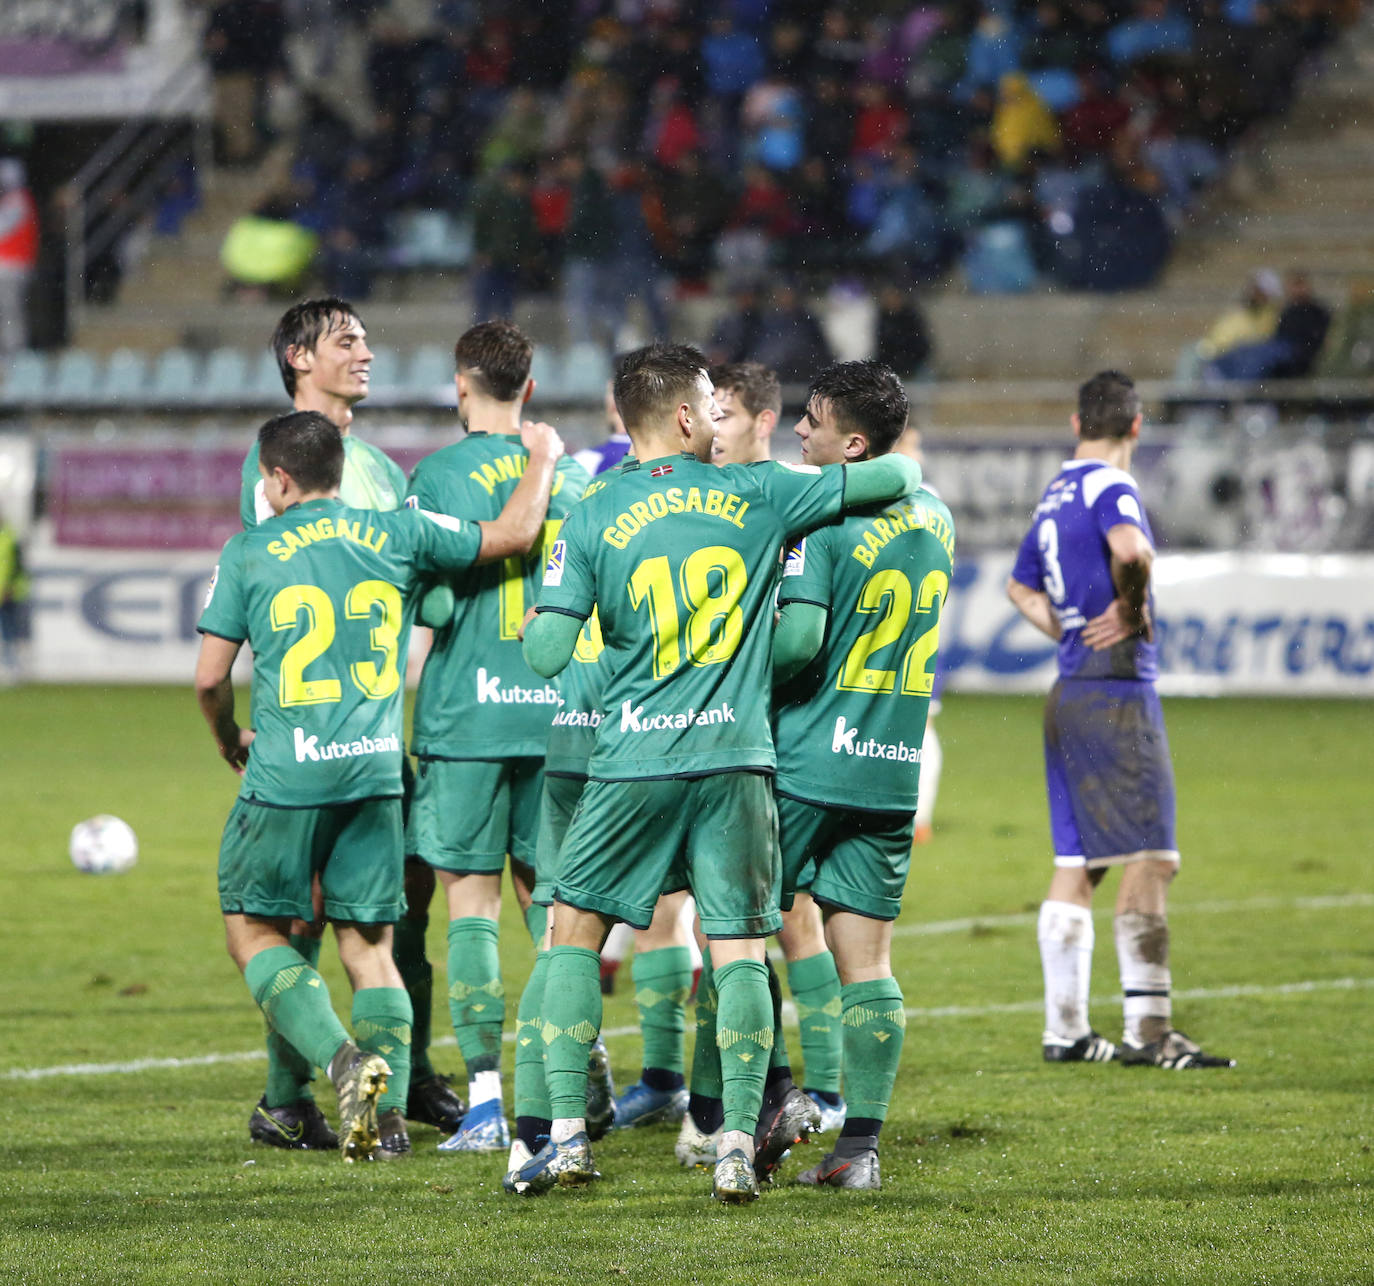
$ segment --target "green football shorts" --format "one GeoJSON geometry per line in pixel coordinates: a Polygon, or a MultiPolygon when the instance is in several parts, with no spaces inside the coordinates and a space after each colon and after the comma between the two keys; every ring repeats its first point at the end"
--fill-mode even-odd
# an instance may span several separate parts
{"type": "Polygon", "coordinates": [[[222,911],[266,918],[294,917],[308,922],[313,919],[311,888],[313,874],[320,874],[325,914],[329,919],[367,923],[393,923],[405,909],[403,885],[404,856],[400,798],[383,798],[312,808],[280,808],[239,797],[234,804],[223,831],[217,874],[222,911]]]}
{"type": "Polygon", "coordinates": [[[491,761],[421,758],[417,762],[415,786],[406,831],[406,854],[419,857],[433,867],[457,874],[500,874],[508,856],[526,865],[533,866],[542,776],[542,760],[533,756],[491,761]]]}
{"type": "Polygon", "coordinates": [[[688,886],[693,891],[703,933],[712,938],[759,937],[777,932],[781,924],[779,897],[781,872],[777,844],[777,822],[770,777],[741,769],[694,778],[627,781],[590,780],[584,789],[564,841],[556,884],[556,899],[570,906],[603,913],[641,929],[648,927],[661,893],[688,886]]]}
{"type": "Polygon", "coordinates": [[[782,905],[790,910],[796,890],[808,890],[817,901],[874,919],[895,920],[900,912],[901,899],[910,868],[914,813],[879,812],[836,808],[778,794],[777,806],[782,867],[782,905]]]}
{"type": "Polygon", "coordinates": [[[530,898],[536,905],[550,906],[553,901],[559,854],[578,803],[586,784],[586,778],[547,774],[544,778],[539,811],[538,834],[535,855],[535,881],[530,898]]]}

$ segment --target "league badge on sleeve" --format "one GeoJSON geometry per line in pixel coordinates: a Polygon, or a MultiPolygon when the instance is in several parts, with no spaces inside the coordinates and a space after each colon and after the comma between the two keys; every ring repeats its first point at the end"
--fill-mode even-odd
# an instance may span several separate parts
{"type": "Polygon", "coordinates": [[[806,545],[805,537],[797,541],[787,549],[782,573],[783,577],[798,576],[802,575],[805,569],[806,545]]]}
{"type": "Polygon", "coordinates": [[[220,567],[217,563],[208,584],[202,606],[202,612],[208,609],[213,598],[217,584],[220,567]]]}
{"type": "Polygon", "coordinates": [[[542,583],[544,586],[555,587],[560,586],[563,574],[566,544],[564,540],[560,539],[555,541],[550,549],[549,556],[546,564],[542,583]]]}

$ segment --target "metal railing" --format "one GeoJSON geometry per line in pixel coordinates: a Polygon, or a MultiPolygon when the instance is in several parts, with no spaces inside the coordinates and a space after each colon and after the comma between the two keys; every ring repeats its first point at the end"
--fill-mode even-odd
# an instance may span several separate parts
{"type": "Polygon", "coordinates": [[[211,168],[210,102],[204,66],[196,55],[177,64],[149,98],[147,113],[124,124],[87,162],[65,187],[66,227],[65,297],[68,334],[72,334],[86,304],[86,278],[91,264],[109,249],[159,198],[172,174],[188,160],[203,179],[211,168]]]}

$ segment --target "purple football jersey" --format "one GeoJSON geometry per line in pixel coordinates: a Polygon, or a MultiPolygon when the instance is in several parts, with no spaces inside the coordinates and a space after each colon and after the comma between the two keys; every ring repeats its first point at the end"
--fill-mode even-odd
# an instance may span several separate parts
{"type": "Polygon", "coordinates": [[[1058,647],[1059,674],[1064,678],[1103,678],[1153,680],[1158,676],[1156,645],[1137,636],[1098,653],[1081,643],[1081,627],[1105,610],[1116,596],[1110,569],[1110,549],[1105,535],[1111,527],[1126,522],[1141,529],[1153,547],[1153,539],[1134,480],[1129,474],[1098,460],[1068,460],[1042,495],[1011,572],[1014,579],[1032,589],[1046,592],[1063,630],[1058,647]]]}

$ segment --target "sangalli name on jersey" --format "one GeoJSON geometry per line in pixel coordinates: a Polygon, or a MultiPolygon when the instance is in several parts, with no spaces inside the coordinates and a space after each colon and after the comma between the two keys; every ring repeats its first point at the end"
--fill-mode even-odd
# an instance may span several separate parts
{"type": "Polygon", "coordinates": [[[281,537],[268,543],[267,551],[283,562],[287,562],[301,549],[326,540],[345,539],[364,546],[379,554],[388,539],[388,532],[375,530],[371,525],[364,526],[360,521],[337,518],[323,517],[313,522],[300,524],[293,529],[285,531],[281,537]]]}
{"type": "Polygon", "coordinates": [[[938,513],[914,502],[908,502],[870,520],[864,529],[862,541],[852,549],[852,556],[866,567],[871,567],[877,554],[896,536],[908,531],[927,530],[935,537],[953,560],[954,532],[949,522],[938,513]]]}
{"type": "Polygon", "coordinates": [[[745,526],[744,519],[750,504],[734,493],[713,489],[702,491],[700,487],[692,486],[687,488],[671,487],[663,491],[651,492],[645,500],[632,502],[603,532],[603,539],[617,549],[625,549],[632,537],[649,524],[670,514],[697,513],[717,517],[741,529],[745,526]]]}

